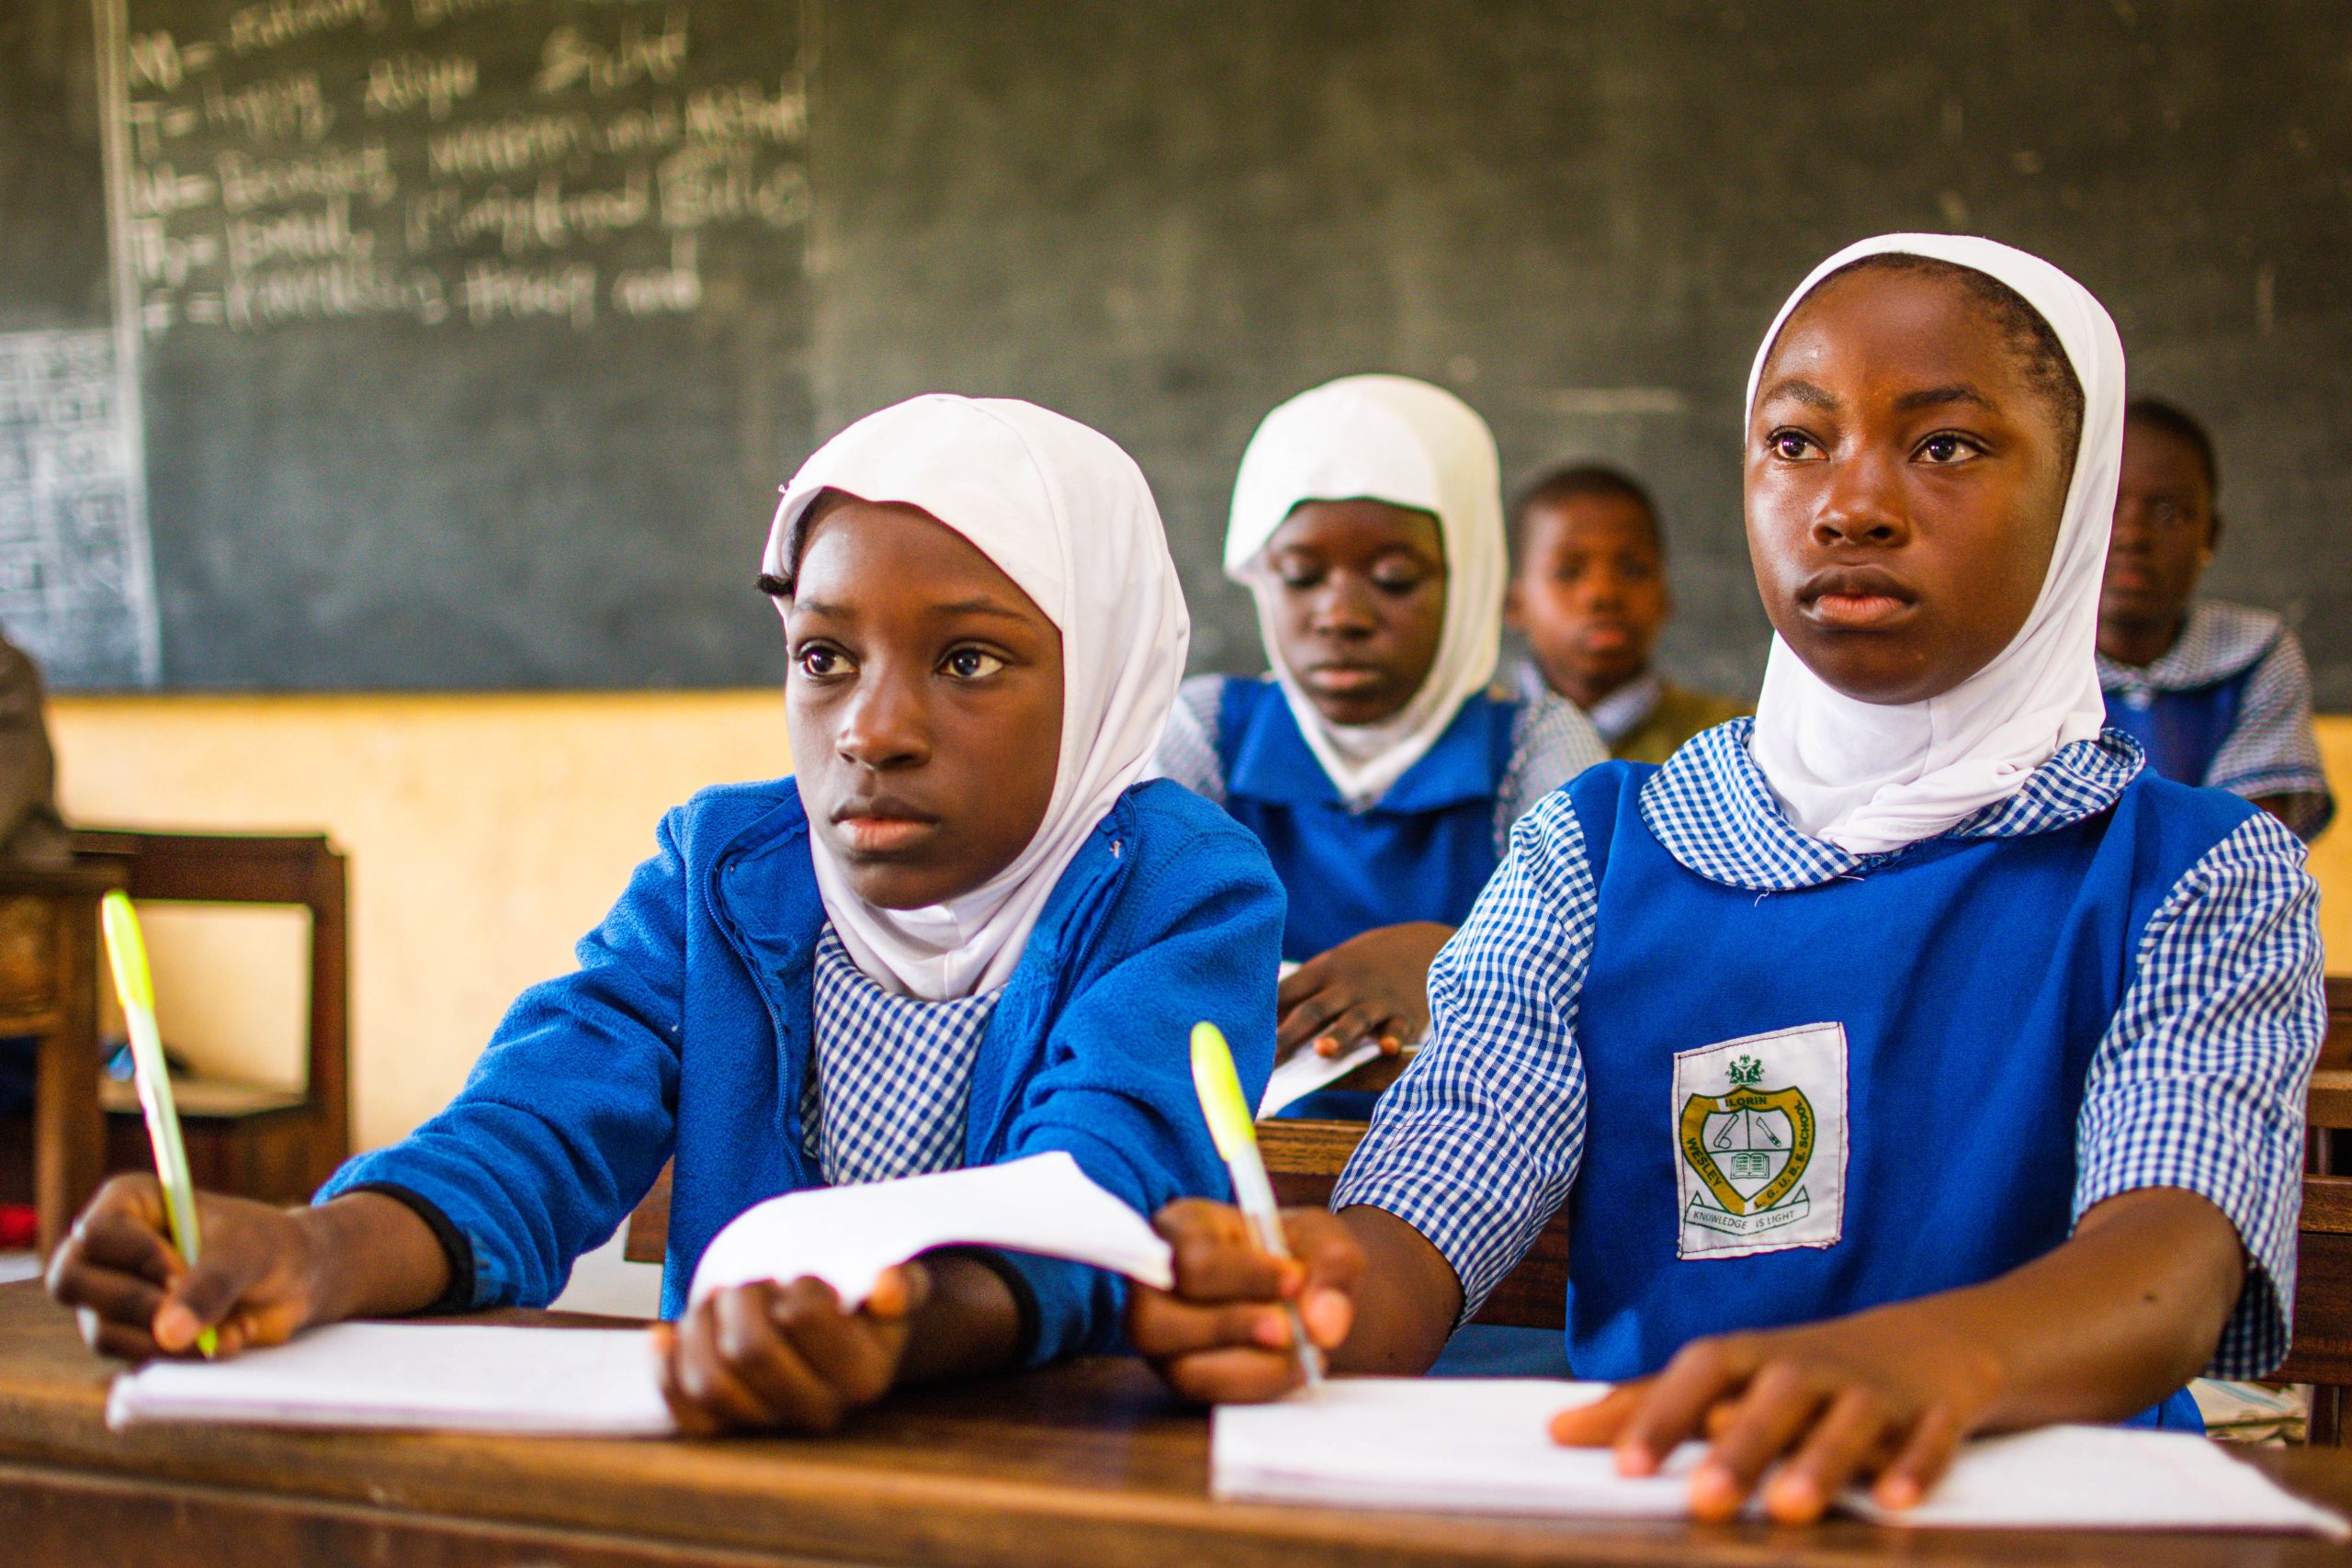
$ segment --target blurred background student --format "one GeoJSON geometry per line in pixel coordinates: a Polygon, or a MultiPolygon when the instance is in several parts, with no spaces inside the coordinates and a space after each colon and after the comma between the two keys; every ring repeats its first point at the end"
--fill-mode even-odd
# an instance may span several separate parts
{"type": "Polygon", "coordinates": [[[2202,424],[2182,408],[2144,398],[2129,406],[2120,482],[2099,609],[2098,663],[2109,724],[2137,738],[2158,773],[2176,781],[2228,790],[2269,811],[2308,842],[2326,827],[2335,812],[2313,730],[2310,675],[2302,646],[2276,613],[2196,596],[2197,585],[2221,538],[2215,446],[2202,424]]]}
{"type": "Polygon", "coordinates": [[[1657,637],[1674,609],[1665,573],[1664,538],[1654,502],[1644,487],[1624,473],[1600,465],[1572,465],[1551,469],[1523,493],[1510,517],[1514,569],[1506,601],[1507,623],[1524,636],[1532,652],[1517,674],[1521,694],[1531,700],[1548,689],[1583,708],[1616,759],[1661,763],[1694,734],[1751,711],[1745,703],[1668,682],[1652,662],[1657,637]]]}

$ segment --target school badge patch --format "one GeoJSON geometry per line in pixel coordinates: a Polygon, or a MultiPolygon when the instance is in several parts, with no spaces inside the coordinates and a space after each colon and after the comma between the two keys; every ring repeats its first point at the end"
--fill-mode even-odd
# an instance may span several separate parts
{"type": "Polygon", "coordinates": [[[1791,1248],[1833,1247],[1841,1238],[1848,1148],[1848,1050],[1842,1024],[1826,1022],[1747,1037],[1679,1054],[1674,1059],[1673,1108],[1678,1156],[1679,1258],[1746,1256],[1791,1248]]]}

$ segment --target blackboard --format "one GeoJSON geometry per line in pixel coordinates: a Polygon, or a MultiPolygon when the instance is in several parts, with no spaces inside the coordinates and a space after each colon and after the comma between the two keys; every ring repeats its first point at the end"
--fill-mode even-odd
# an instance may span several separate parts
{"type": "MultiPolygon", "coordinates": [[[[2341,113],[2352,13],[2324,0],[2004,0],[1934,9],[1857,0],[1571,3],[1567,0],[99,0],[124,5],[132,41],[166,30],[183,49],[181,87],[145,43],[129,98],[195,106],[184,49],[243,25],[278,81],[313,71],[342,118],[322,142],[346,151],[380,133],[397,164],[444,130],[594,97],[587,74],[542,93],[555,33],[641,61],[680,25],[687,35],[673,81],[610,79],[588,114],[654,114],[698,88],[741,94],[741,149],[775,197],[767,212],[695,224],[699,296],[673,313],[625,316],[611,304],[620,271],[661,276],[678,230],[624,223],[631,154],[606,142],[564,168],[568,191],[618,193],[605,231],[560,248],[598,269],[596,311],[427,321],[397,310],[254,325],[193,318],[209,286],[174,285],[175,320],[141,334],[145,464],[164,682],[188,687],[619,686],[766,682],[781,665],[772,620],[744,579],[772,488],[824,433],[888,400],[930,389],[1027,395],[1102,426],[1136,453],[1159,492],[1196,613],[1199,668],[1258,666],[1253,619],[1215,565],[1232,469],[1254,421],[1277,400],[1334,374],[1384,367],[1455,387],[1494,423],[1512,483],[1566,457],[1618,460],[1651,481],[1666,509],[1679,609],[1666,657],[1690,679],[1752,690],[1765,639],[1738,525],[1737,400],[1753,343],[1787,287],[1827,250],[1869,231],[1912,227],[1982,231],[2045,253],[2100,292],[2121,323],[2138,386],[2200,410],[2220,439],[2230,533],[2210,586],[2287,612],[2310,647],[2323,704],[2352,708],[2352,119],[2341,113]],[[388,66],[368,118],[368,72],[406,56],[471,59],[473,81],[388,66]]],[[[467,238],[429,238],[422,265],[535,265],[487,215],[467,238]]],[[[27,288],[5,234],[18,212],[57,200],[0,150],[0,291],[27,288]]],[[[187,135],[191,159],[277,116],[302,135],[300,95],[256,98],[187,135]]],[[[101,180],[86,86],[43,145],[101,180]]],[[[537,189],[496,170],[458,180],[462,199],[537,189]]],[[[262,242],[298,250],[340,243],[332,221],[262,242]]],[[[45,134],[0,101],[0,139],[45,134]]],[[[63,291],[87,296],[102,238],[63,291]]],[[[63,18],[85,0],[28,0],[63,18]]]]}

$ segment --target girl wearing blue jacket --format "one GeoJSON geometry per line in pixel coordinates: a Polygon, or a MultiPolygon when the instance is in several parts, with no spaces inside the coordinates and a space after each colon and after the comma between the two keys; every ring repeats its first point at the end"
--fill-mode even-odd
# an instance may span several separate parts
{"type": "Polygon", "coordinates": [[[616,907],[579,946],[580,969],[522,995],[453,1104],[396,1145],[354,1159],[303,1209],[205,1196],[201,1266],[187,1270],[167,1245],[153,1180],[122,1178],[97,1195],[51,1276],[98,1350],[125,1357],[186,1353],[208,1325],[230,1352],[340,1318],[551,1302],[578,1256],[605,1240],[674,1156],[662,1328],[665,1392],[684,1428],[829,1428],[899,1382],[1021,1366],[1116,1343],[1125,1297],[1116,1277],[1064,1261],[968,1249],[935,1254],[893,1272],[854,1314],[813,1279],[721,1292],[685,1312],[692,1270],[717,1230],[754,1202],[798,1189],[903,1177],[1060,1150],[1138,1212],[1225,1186],[1189,1082],[1187,1031],[1204,1018],[1226,1030],[1253,1096],[1271,1068],[1283,898],[1261,848],[1221,810],[1171,783],[1137,784],[1159,739],[1183,665],[1189,626],[1156,509],[1136,466],[1105,436],[1026,402],[927,396],[856,423],[815,455],[785,490],[762,574],[790,641],[786,705],[797,776],[706,791],[670,813],[616,907]]]}

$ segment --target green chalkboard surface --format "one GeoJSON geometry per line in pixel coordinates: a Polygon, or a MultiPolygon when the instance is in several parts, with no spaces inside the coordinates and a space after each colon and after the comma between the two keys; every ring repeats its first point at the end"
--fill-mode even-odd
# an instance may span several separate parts
{"type": "MultiPolygon", "coordinates": [[[[1229,477],[1253,422],[1275,400],[1330,375],[1384,367],[1453,386],[1494,423],[1512,481],[1566,457],[1617,460],[1650,479],[1667,509],[1679,610],[1666,652],[1690,678],[1751,688],[1765,639],[1738,530],[1737,399],[1753,343],[1787,287],[1831,247],[1886,228],[1963,229],[2041,250],[2099,291],[2122,324],[2137,385],[2204,412],[2221,441],[2230,531],[2211,586],[2288,612],[2310,647],[2324,703],[2352,701],[2352,119],[2341,113],[2352,13],[2325,0],[1998,0],[1935,9],[1858,0],[19,0],[0,17],[0,333],[116,332],[134,359],[148,588],[124,546],[124,613],[153,615],[155,680],[180,687],[658,686],[773,681],[781,650],[748,577],[772,489],[824,433],[887,400],[933,388],[1032,397],[1101,425],[1134,450],[1156,486],[1193,601],[1200,667],[1257,666],[1253,620],[1215,568],[1229,477]]],[[[70,684],[138,683],[138,662],[93,631],[70,684]]],[[[6,431],[0,420],[0,622],[11,616],[6,431]]],[[[41,341],[27,364],[90,367],[93,346],[41,341]]]]}

